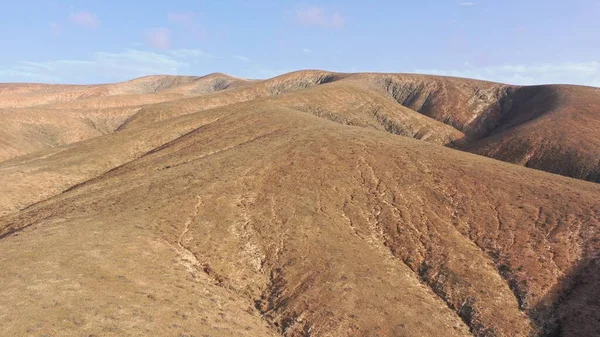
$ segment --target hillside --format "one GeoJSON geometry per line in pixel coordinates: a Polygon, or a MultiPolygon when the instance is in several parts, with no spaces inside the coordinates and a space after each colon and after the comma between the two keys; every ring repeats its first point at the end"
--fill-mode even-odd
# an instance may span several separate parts
{"type": "Polygon", "coordinates": [[[116,84],[77,86],[20,84],[8,84],[0,85],[0,117],[3,127],[0,131],[0,162],[17,156],[76,142],[112,132],[143,107],[149,104],[181,99],[190,95],[200,95],[243,85],[246,81],[220,74],[213,74],[201,77],[151,76],[116,84]]]}
{"type": "Polygon", "coordinates": [[[90,87],[29,85],[2,85],[0,118],[8,125],[1,131],[0,200],[0,317],[7,335],[97,336],[439,336],[441,331],[447,336],[593,336],[600,331],[597,288],[600,284],[600,187],[597,183],[600,140],[594,131],[600,121],[598,89],[568,86],[519,87],[464,79],[401,74],[341,74],[318,71],[301,71],[262,81],[241,80],[218,74],[197,78],[149,77],[120,84],[96,86],[114,94],[41,102],[42,91],[60,98],[62,92],[85,91],[90,87]],[[41,99],[33,106],[15,96],[41,99]],[[577,178],[567,177],[531,169],[536,168],[577,178]],[[95,126],[85,127],[85,119],[94,121],[95,126]],[[473,153],[521,164],[515,165],[473,153]]]}
{"type": "Polygon", "coordinates": [[[137,125],[142,125],[195,112],[258,99],[277,98],[295,105],[304,100],[304,111],[349,124],[382,127],[390,132],[446,145],[458,149],[549,172],[600,183],[600,153],[599,118],[600,88],[554,85],[521,87],[474,80],[434,76],[403,74],[344,74],[313,70],[296,72],[261,81],[244,80],[217,73],[199,77],[151,76],[116,84],[84,86],[5,84],[0,89],[0,119],[6,126],[0,133],[0,161],[25,154],[87,139],[137,125]],[[350,121],[346,108],[355,109],[350,121]],[[306,90],[317,86],[322,89],[306,90]]]}

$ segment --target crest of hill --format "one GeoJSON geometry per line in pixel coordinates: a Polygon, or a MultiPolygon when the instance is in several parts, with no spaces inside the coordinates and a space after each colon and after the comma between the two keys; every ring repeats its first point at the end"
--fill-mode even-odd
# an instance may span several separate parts
{"type": "MultiPolygon", "coordinates": [[[[187,86],[190,92],[201,93],[207,93],[221,90],[233,83],[237,84],[245,82],[245,80],[218,73],[214,73],[203,77],[189,76],[156,75],[143,77],[121,83],[92,85],[62,85],[40,84],[0,84],[0,107],[29,107],[66,102],[93,97],[101,97],[123,95],[135,95],[152,94],[175,89],[182,86],[187,86]]],[[[183,87],[180,92],[187,93],[183,87]]]]}
{"type": "MultiPolygon", "coordinates": [[[[120,128],[145,124],[191,112],[291,92],[301,95],[302,90],[317,86],[350,83],[372,91],[379,90],[402,106],[449,126],[465,136],[460,139],[452,139],[451,147],[554,173],[597,182],[600,178],[600,135],[594,131],[600,129],[600,89],[580,86],[554,85],[524,87],[458,78],[408,74],[343,74],[312,70],[287,74],[222,93],[170,102],[144,107],[120,128]]],[[[335,114],[334,110],[327,113],[335,114]]]]}
{"type": "Polygon", "coordinates": [[[432,142],[545,171],[596,182],[600,181],[600,145],[599,88],[559,85],[522,87],[468,79],[414,74],[390,74],[368,73],[350,74],[313,70],[305,70],[282,75],[268,80],[245,80],[218,73],[201,77],[151,76],[116,84],[89,86],[16,85],[3,85],[0,102],[2,119],[7,127],[0,132],[0,142],[6,145],[0,154],[0,160],[132,127],[144,127],[153,123],[191,113],[254,100],[275,100],[284,107],[297,107],[305,112],[340,122],[385,129],[389,132],[432,142]],[[361,97],[366,103],[361,105],[354,97],[361,97]],[[72,133],[66,129],[74,125],[72,133]]]}
{"type": "Polygon", "coordinates": [[[179,99],[191,95],[204,94],[246,84],[244,80],[217,73],[201,77],[157,76],[151,76],[116,84],[82,86],[64,85],[6,84],[0,87],[0,120],[4,124],[0,134],[0,161],[33,152],[83,140],[113,132],[129,117],[136,113],[141,107],[149,104],[179,99]]]}

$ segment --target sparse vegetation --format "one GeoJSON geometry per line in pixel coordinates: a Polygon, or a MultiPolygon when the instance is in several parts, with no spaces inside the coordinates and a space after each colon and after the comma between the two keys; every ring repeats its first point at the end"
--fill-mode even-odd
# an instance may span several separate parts
{"type": "Polygon", "coordinates": [[[1,139],[0,190],[0,315],[5,335],[76,335],[287,336],[469,336],[593,336],[598,329],[598,255],[600,251],[600,185],[530,168],[596,181],[599,175],[598,141],[593,131],[599,124],[596,89],[566,86],[518,87],[463,79],[401,74],[341,74],[318,71],[301,71],[262,81],[238,79],[221,74],[198,77],[149,77],[113,85],[48,87],[36,85],[0,92],[1,139]],[[520,166],[468,153],[482,153],[520,166]]]}

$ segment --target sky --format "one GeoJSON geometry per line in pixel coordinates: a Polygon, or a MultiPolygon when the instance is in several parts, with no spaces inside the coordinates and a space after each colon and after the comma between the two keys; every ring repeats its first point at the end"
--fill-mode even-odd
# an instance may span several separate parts
{"type": "Polygon", "coordinates": [[[45,1],[21,0],[5,2],[0,13],[0,82],[91,83],[117,82],[152,74],[204,75],[215,71],[246,78],[268,78],[299,69],[319,69],[344,72],[424,73],[474,78],[521,85],[559,83],[600,86],[600,0],[565,0],[381,1],[212,1],[204,0],[134,1],[130,0],[78,1],[45,1]]]}

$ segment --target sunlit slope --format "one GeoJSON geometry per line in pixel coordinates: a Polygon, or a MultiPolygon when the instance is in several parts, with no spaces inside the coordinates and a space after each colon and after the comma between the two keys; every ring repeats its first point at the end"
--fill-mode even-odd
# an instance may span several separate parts
{"type": "Polygon", "coordinates": [[[577,316],[566,315],[564,309],[575,307],[588,318],[596,315],[594,307],[584,304],[581,298],[593,298],[594,262],[600,249],[598,185],[537,171],[395,135],[379,128],[350,125],[300,109],[310,99],[295,97],[286,107],[271,99],[208,110],[158,122],[140,129],[131,128],[70,146],[63,152],[27,162],[9,161],[14,167],[35,168],[30,177],[43,178],[42,170],[69,177],[64,165],[72,157],[71,167],[98,167],[86,174],[87,182],[65,188],[84,177],[62,182],[65,192],[0,219],[2,301],[0,315],[13,336],[31,330],[41,334],[77,333],[125,335],[146,334],[154,335],[177,334],[320,336],[376,335],[438,336],[441,330],[448,336],[523,336],[560,330],[567,336],[591,335],[598,327],[593,320],[583,325],[577,316]],[[134,151],[133,139],[142,139],[143,130],[153,134],[142,149],[134,151]],[[109,156],[112,148],[116,159],[111,170],[95,157],[109,156]],[[126,158],[118,154],[126,148],[133,152],[126,158]]]}
{"type": "Polygon", "coordinates": [[[597,182],[600,176],[600,140],[597,131],[600,127],[600,89],[588,87],[557,85],[522,87],[468,79],[410,74],[392,74],[370,73],[348,74],[314,70],[303,70],[260,81],[245,80],[218,73],[202,77],[180,76],[150,76],[115,84],[79,86],[28,84],[2,84],[0,89],[0,120],[5,126],[0,132],[0,161],[134,127],[144,127],[152,123],[196,112],[247,102],[277,101],[280,106],[293,108],[341,123],[383,129],[396,134],[419,139],[554,173],[597,182]]]}

